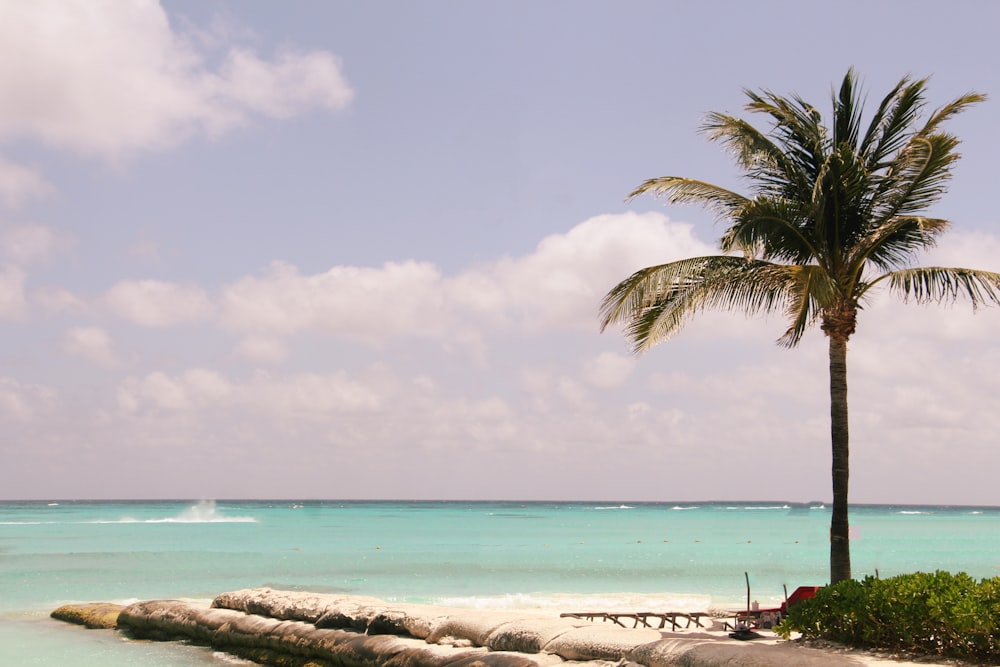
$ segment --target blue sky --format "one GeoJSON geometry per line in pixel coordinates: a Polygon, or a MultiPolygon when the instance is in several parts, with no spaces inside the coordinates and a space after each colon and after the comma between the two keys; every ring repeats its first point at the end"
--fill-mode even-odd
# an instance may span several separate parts
{"type": "MultiPolygon", "coordinates": [[[[641,266],[714,251],[716,230],[706,212],[625,196],[645,178],[676,173],[741,188],[729,156],[697,132],[706,111],[741,113],[744,87],[799,94],[827,112],[831,88],[854,65],[873,104],[903,75],[930,76],[930,107],[974,89],[991,97],[948,126],[965,141],[949,194],[933,210],[956,226],[924,263],[1000,270],[995,192],[1000,171],[998,5],[987,3],[841,2],[833,15],[826,5],[789,2],[222,2],[0,1],[0,382],[0,498],[230,497],[712,500],[829,498],[826,340],[815,330],[792,352],[775,346],[783,322],[716,313],[694,320],[681,335],[635,360],[618,332],[598,332],[598,301],[616,282],[641,266]]],[[[926,308],[876,300],[864,310],[850,355],[853,501],[1000,504],[995,485],[998,309],[926,308]]]]}

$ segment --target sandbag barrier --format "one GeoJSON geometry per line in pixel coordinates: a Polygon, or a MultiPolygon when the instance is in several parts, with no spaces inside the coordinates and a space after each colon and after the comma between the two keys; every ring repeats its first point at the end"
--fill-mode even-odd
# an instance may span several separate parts
{"type": "MultiPolygon", "coordinates": [[[[750,645],[703,635],[667,638],[655,629],[629,629],[537,612],[486,612],[421,605],[391,604],[375,598],[282,591],[260,588],[220,594],[210,605],[182,600],[156,600],[136,603],[122,608],[117,616],[117,628],[130,637],[157,640],[182,640],[206,646],[263,664],[284,667],[663,667],[678,665],[697,667],[795,665],[799,667],[826,667],[855,664],[840,656],[791,645],[750,645]]],[[[87,615],[62,609],[62,619],[74,622],[87,615]]]]}

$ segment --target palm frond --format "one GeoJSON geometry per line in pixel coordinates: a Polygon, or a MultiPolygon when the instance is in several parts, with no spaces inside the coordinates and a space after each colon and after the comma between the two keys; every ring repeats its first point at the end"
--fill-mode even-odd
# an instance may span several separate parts
{"type": "Polygon", "coordinates": [[[912,300],[918,303],[951,303],[961,298],[970,300],[974,309],[984,304],[1000,304],[1000,273],[962,268],[930,267],[904,269],[892,272],[882,277],[889,280],[889,289],[906,300],[912,300]]]}
{"type": "Polygon", "coordinates": [[[687,259],[640,269],[614,287],[605,295],[600,308],[602,331],[612,324],[626,322],[634,319],[641,313],[661,301],[674,298],[690,285],[701,281],[706,273],[731,268],[745,261],[741,258],[729,256],[708,256],[687,259]]]}
{"type": "Polygon", "coordinates": [[[918,133],[922,136],[926,136],[937,131],[941,124],[975,104],[988,100],[986,95],[974,92],[970,92],[934,111],[928,121],[918,133]]]}
{"type": "Polygon", "coordinates": [[[944,122],[972,105],[985,100],[986,96],[976,93],[969,93],[936,110],[922,128],[915,128],[917,118],[924,106],[923,93],[927,78],[911,83],[905,77],[885,100],[873,119],[869,134],[859,150],[863,154],[867,154],[866,161],[871,180],[868,211],[878,227],[893,215],[914,214],[938,200],[944,190],[942,183],[949,178],[951,165],[959,156],[954,150],[959,142],[953,137],[938,131],[944,122]],[[908,189],[907,181],[914,177],[913,163],[919,161],[929,149],[925,141],[931,141],[936,158],[919,180],[924,181],[917,190],[918,196],[908,196],[912,204],[908,208],[901,206],[899,193],[908,189]],[[869,141],[875,142],[869,151],[869,141]]]}
{"type": "Polygon", "coordinates": [[[642,269],[617,285],[605,296],[601,306],[601,329],[616,323],[625,323],[624,335],[632,342],[634,352],[640,353],[669,338],[679,330],[690,316],[708,309],[740,310],[748,314],[776,311],[785,303],[788,281],[782,265],[731,256],[710,256],[689,259],[642,269]]]}
{"type": "Polygon", "coordinates": [[[794,263],[804,263],[817,256],[818,250],[804,233],[806,226],[802,223],[808,214],[796,201],[769,197],[757,197],[742,207],[733,222],[720,239],[722,251],[743,250],[746,255],[770,261],[782,261],[794,263]]]}
{"type": "Polygon", "coordinates": [[[917,136],[911,139],[894,161],[891,173],[886,176],[886,184],[882,189],[880,199],[873,207],[871,224],[877,228],[894,217],[914,215],[936,203],[946,191],[946,185],[951,176],[951,168],[960,156],[955,150],[959,141],[951,135],[940,133],[925,137],[917,136]]]}
{"type": "Polygon", "coordinates": [[[745,171],[759,193],[772,196],[789,196],[790,191],[797,193],[808,192],[811,180],[809,175],[796,160],[791,159],[785,147],[779,145],[745,120],[719,113],[710,113],[701,127],[702,132],[711,140],[721,142],[735,158],[739,166],[745,171]]]}
{"type": "Polygon", "coordinates": [[[703,205],[722,217],[731,216],[748,201],[746,197],[710,183],[681,177],[667,176],[649,179],[641,184],[629,194],[628,199],[647,193],[666,200],[669,204],[680,204],[695,203],[703,205]]]}
{"type": "Polygon", "coordinates": [[[833,98],[834,120],[833,127],[834,131],[832,141],[834,147],[846,144],[852,147],[857,146],[860,132],[862,105],[858,102],[855,90],[855,74],[853,68],[850,68],[843,80],[838,94],[833,98]]]}
{"type": "Polygon", "coordinates": [[[926,78],[912,83],[908,77],[903,77],[882,101],[878,109],[872,118],[870,126],[859,146],[859,154],[865,157],[868,170],[873,173],[884,167],[884,161],[902,147],[913,133],[912,127],[923,106],[923,91],[926,84],[926,78]]]}
{"type": "Polygon", "coordinates": [[[855,274],[859,274],[865,263],[871,262],[879,271],[886,272],[898,269],[912,262],[918,252],[928,249],[936,245],[937,237],[949,228],[951,223],[944,219],[915,216],[895,217],[875,230],[866,234],[854,248],[851,260],[855,274]]]}
{"type": "Polygon", "coordinates": [[[774,122],[772,134],[783,148],[787,158],[793,161],[799,170],[813,179],[824,159],[829,139],[822,124],[822,118],[817,109],[798,97],[786,98],[764,91],[762,96],[747,90],[746,95],[752,100],[745,106],[748,111],[770,115],[774,122]]]}
{"type": "Polygon", "coordinates": [[[820,315],[824,306],[833,302],[839,294],[836,283],[822,267],[814,265],[795,265],[786,267],[789,285],[786,313],[790,322],[789,327],[777,342],[784,347],[793,347],[798,344],[808,327],[815,323],[820,315]]]}

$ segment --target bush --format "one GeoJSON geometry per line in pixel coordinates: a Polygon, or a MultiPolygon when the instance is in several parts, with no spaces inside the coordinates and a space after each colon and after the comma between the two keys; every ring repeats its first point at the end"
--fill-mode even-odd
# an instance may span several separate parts
{"type": "Polygon", "coordinates": [[[856,647],[885,649],[955,658],[1000,662],[1000,577],[978,581],[963,573],[955,574],[939,571],[933,574],[917,573],[882,579],[867,577],[861,581],[850,580],[820,589],[815,597],[790,607],[786,616],[774,630],[787,639],[792,632],[800,632],[804,638],[823,638],[856,647]]]}

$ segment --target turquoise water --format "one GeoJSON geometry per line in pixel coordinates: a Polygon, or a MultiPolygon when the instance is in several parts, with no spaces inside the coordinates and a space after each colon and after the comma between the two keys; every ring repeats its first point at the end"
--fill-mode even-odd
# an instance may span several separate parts
{"type": "MultiPolygon", "coordinates": [[[[767,604],[781,601],[784,589],[827,582],[829,510],[821,505],[762,503],[622,504],[618,503],[298,502],[61,502],[0,503],[0,664],[147,665],[218,665],[232,661],[203,648],[126,641],[114,633],[85,630],[47,619],[49,611],[66,602],[178,598],[208,599],[223,591],[255,586],[370,595],[390,600],[438,603],[480,608],[542,607],[562,611],[586,609],[694,609],[745,605],[747,571],[755,599],[767,604]]],[[[855,576],[944,569],[984,577],[1000,576],[1000,508],[863,506],[852,509],[852,553],[855,576]]]]}

